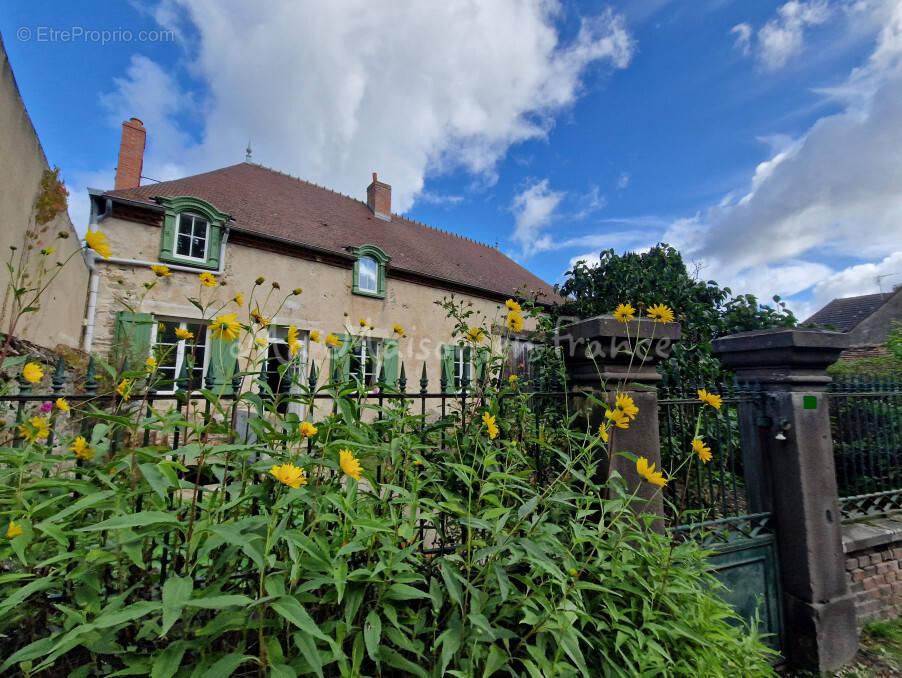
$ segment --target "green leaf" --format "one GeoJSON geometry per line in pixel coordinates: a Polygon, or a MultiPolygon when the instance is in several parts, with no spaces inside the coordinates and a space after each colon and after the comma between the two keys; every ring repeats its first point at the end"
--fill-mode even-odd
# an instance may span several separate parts
{"type": "Polygon", "coordinates": [[[159,603],[150,601],[140,601],[121,609],[103,613],[90,623],[91,627],[100,629],[111,627],[137,619],[151,613],[159,610],[159,603]]]}
{"type": "MultiPolygon", "coordinates": [[[[482,676],[482,678],[487,678],[493,674],[508,663],[508,656],[501,648],[494,644],[490,648],[482,676]]],[[[586,671],[583,675],[589,675],[586,671]]]]}
{"type": "Polygon", "coordinates": [[[269,674],[270,678],[297,678],[298,674],[291,666],[283,663],[269,665],[270,672],[269,674]]]}
{"type": "Polygon", "coordinates": [[[390,586],[384,594],[384,598],[388,600],[405,600],[421,598],[431,598],[429,593],[403,583],[395,583],[390,586]]]}
{"type": "Polygon", "coordinates": [[[159,495],[161,499],[166,500],[168,495],[168,487],[170,486],[168,481],[156,464],[150,463],[137,464],[144,478],[154,491],[159,495]]]}
{"type": "Polygon", "coordinates": [[[163,651],[156,655],[154,659],[151,671],[151,678],[170,678],[174,675],[181,665],[182,658],[188,646],[187,641],[178,641],[169,644],[163,651]]]}
{"type": "Polygon", "coordinates": [[[186,601],[185,606],[206,609],[224,609],[230,607],[236,607],[253,606],[254,600],[244,595],[235,594],[229,595],[221,595],[196,598],[186,601]]]}
{"type": "Polygon", "coordinates": [[[530,513],[534,510],[537,505],[539,500],[539,496],[537,495],[525,503],[520,506],[517,512],[518,516],[521,520],[530,513]]]}
{"type": "Polygon", "coordinates": [[[292,637],[303,658],[319,678],[323,678],[322,662],[314,640],[307,633],[295,633],[292,637]]]}
{"type": "Polygon", "coordinates": [[[315,637],[330,643],[330,638],[324,635],[310,615],[306,611],[301,604],[296,598],[289,596],[284,596],[271,603],[272,609],[285,619],[290,622],[303,631],[315,637]]]}
{"type": "Polygon", "coordinates": [[[256,660],[251,656],[245,655],[239,652],[233,652],[221,658],[202,674],[202,678],[222,678],[226,676],[232,676],[240,665],[246,662],[256,660]]]}
{"type": "Polygon", "coordinates": [[[367,616],[364,625],[364,638],[368,655],[374,661],[379,662],[378,654],[382,631],[381,619],[374,609],[367,616]]]}
{"type": "Polygon", "coordinates": [[[154,524],[168,523],[173,524],[179,523],[178,519],[175,515],[160,511],[146,511],[137,513],[114,517],[93,525],[80,528],[77,531],[87,532],[119,529],[124,528],[141,527],[154,524]]]}
{"type": "Polygon", "coordinates": [[[165,582],[162,589],[162,622],[159,637],[164,636],[181,615],[183,608],[190,598],[193,588],[193,580],[189,577],[169,577],[165,582]]]}
{"type": "Polygon", "coordinates": [[[423,678],[427,678],[427,674],[424,668],[410,661],[394,650],[386,646],[382,646],[380,649],[381,658],[389,665],[402,671],[409,675],[415,675],[423,678]]]}

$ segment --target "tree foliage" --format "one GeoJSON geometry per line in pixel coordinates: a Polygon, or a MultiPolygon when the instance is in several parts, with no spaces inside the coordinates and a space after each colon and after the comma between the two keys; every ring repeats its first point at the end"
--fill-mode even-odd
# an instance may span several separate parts
{"type": "Polygon", "coordinates": [[[641,310],[656,303],[664,303],[672,309],[682,326],[683,338],[675,345],[671,358],[659,369],[670,377],[682,376],[701,381],[711,381],[723,376],[720,363],[712,354],[711,343],[714,338],[738,332],[776,327],[793,327],[798,321],[777,295],[774,299],[775,306],[762,305],[752,294],[734,295],[730,287],[722,287],[714,280],[700,280],[689,272],[681,255],[675,248],[665,243],[660,243],[645,252],[628,252],[618,256],[612,248],[600,253],[600,263],[596,266],[580,261],[567,273],[568,279],[557,290],[569,299],[557,309],[558,318],[573,317],[585,318],[611,313],[619,303],[631,303],[641,310]]]}

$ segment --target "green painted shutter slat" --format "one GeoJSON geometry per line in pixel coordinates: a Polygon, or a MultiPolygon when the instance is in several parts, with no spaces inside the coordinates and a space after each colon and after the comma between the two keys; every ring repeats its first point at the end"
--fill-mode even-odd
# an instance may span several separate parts
{"type": "Polygon", "coordinates": [[[238,338],[227,342],[211,336],[210,341],[210,353],[208,367],[208,375],[212,377],[214,386],[213,390],[218,393],[231,394],[231,378],[234,373],[235,363],[239,346],[238,338]]]}
{"type": "Polygon", "coordinates": [[[150,356],[151,344],[151,333],[154,322],[152,314],[148,313],[135,313],[128,311],[119,311],[116,316],[112,362],[115,368],[121,367],[125,371],[133,371],[142,369],[145,361],[150,356]]]}
{"type": "Polygon", "coordinates": [[[341,334],[337,336],[342,343],[340,347],[330,347],[330,375],[335,375],[336,370],[340,371],[340,380],[345,381],[349,378],[351,337],[345,334],[341,334]],[[341,366],[336,369],[336,365],[341,366]]]}
{"type": "Polygon", "coordinates": [[[474,381],[478,381],[483,378],[488,378],[488,365],[489,349],[485,348],[478,348],[476,354],[475,373],[473,377],[474,381]]]}
{"type": "Polygon", "coordinates": [[[397,384],[399,369],[399,343],[397,339],[383,339],[383,364],[385,376],[385,383],[393,387],[397,384]]]}
{"type": "Polygon", "coordinates": [[[454,380],[454,356],[456,347],[452,345],[442,345],[441,350],[442,374],[446,382],[445,392],[451,393],[456,391],[454,380]]]}
{"type": "Polygon", "coordinates": [[[174,240],[175,224],[177,216],[167,212],[164,218],[164,222],[161,231],[160,256],[159,257],[160,261],[174,262],[177,261],[174,256],[173,246],[174,240]]]}
{"type": "Polygon", "coordinates": [[[222,229],[217,225],[210,223],[209,240],[207,250],[207,254],[205,266],[212,269],[218,269],[220,262],[222,229]]]}

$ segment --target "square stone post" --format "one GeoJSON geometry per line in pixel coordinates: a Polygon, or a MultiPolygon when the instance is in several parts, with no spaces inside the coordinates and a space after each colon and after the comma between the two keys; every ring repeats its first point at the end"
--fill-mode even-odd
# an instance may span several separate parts
{"type": "Polygon", "coordinates": [[[756,431],[743,430],[745,472],[750,491],[750,510],[774,513],[786,635],[784,654],[794,667],[820,672],[834,670],[854,657],[858,645],[854,606],[846,585],[841,536],[841,527],[826,388],[831,379],[825,370],[848,344],[848,338],[842,333],[791,329],[775,329],[734,334],[713,341],[714,353],[740,380],[760,383],[764,412],[751,413],[748,405],[740,420],[746,428],[754,421],[756,431]]]}
{"type": "MultiPolygon", "coordinates": [[[[644,481],[636,472],[635,464],[617,453],[628,452],[638,457],[644,457],[659,470],[661,465],[656,385],[662,379],[655,366],[670,355],[672,343],[681,337],[681,329],[679,323],[655,323],[649,319],[638,319],[625,323],[608,316],[599,316],[560,327],[555,339],[556,345],[562,349],[570,388],[577,392],[588,393],[613,407],[614,395],[618,388],[632,397],[640,412],[628,429],[612,428],[609,446],[609,467],[623,477],[630,491],[638,488],[637,496],[646,500],[645,511],[664,516],[661,488],[644,481]]],[[[594,430],[604,421],[604,411],[596,406],[589,412],[588,421],[594,430]]],[[[663,530],[663,521],[656,521],[656,529],[663,530]]]]}

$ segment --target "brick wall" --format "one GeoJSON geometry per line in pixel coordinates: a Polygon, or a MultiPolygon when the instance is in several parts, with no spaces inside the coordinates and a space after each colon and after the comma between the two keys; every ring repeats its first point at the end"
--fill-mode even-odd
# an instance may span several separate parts
{"type": "Polygon", "coordinates": [[[854,598],[857,621],[859,628],[870,619],[889,619],[902,615],[902,515],[843,525],[843,544],[845,555],[845,570],[850,593],[854,598]]]}

